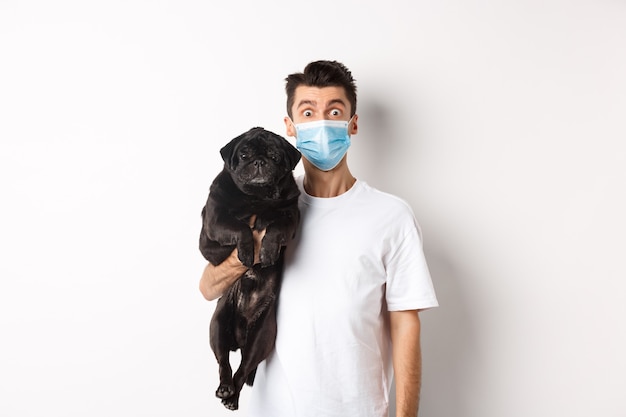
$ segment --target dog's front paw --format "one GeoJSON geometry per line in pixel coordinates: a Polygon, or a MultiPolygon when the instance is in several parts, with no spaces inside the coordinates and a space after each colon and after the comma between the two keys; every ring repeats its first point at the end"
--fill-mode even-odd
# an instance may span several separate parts
{"type": "Polygon", "coordinates": [[[274,228],[268,228],[264,237],[263,238],[259,255],[260,261],[263,267],[265,267],[276,264],[280,257],[282,248],[286,243],[285,237],[280,228],[272,227],[274,228]]]}
{"type": "Polygon", "coordinates": [[[219,398],[224,399],[223,400],[233,396],[235,392],[233,385],[221,384],[220,385],[216,391],[215,395],[219,398]]]}
{"type": "Polygon", "coordinates": [[[251,255],[245,252],[238,252],[238,257],[242,264],[247,267],[250,268],[253,266],[254,262],[254,254],[251,255]]]}
{"type": "Polygon", "coordinates": [[[260,251],[259,258],[260,262],[263,267],[268,267],[266,266],[274,265],[278,261],[280,254],[281,247],[279,244],[267,242],[264,241],[260,251]]]}
{"type": "Polygon", "coordinates": [[[247,267],[250,268],[254,265],[254,250],[252,245],[248,245],[240,244],[237,249],[238,249],[238,257],[242,264],[247,267]]]}

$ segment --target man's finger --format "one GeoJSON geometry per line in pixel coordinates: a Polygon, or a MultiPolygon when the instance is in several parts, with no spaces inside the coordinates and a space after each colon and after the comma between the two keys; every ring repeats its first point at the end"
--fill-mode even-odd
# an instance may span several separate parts
{"type": "Polygon", "coordinates": [[[249,222],[250,229],[251,228],[253,228],[255,224],[256,220],[256,214],[254,214],[250,217],[249,222]]]}

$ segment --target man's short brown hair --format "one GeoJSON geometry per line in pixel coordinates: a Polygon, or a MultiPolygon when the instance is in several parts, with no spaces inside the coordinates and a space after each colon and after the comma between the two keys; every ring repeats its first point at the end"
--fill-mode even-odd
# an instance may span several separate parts
{"type": "Polygon", "coordinates": [[[347,67],[340,62],[322,60],[309,63],[302,73],[295,73],[290,75],[286,78],[287,110],[289,117],[292,117],[292,109],[295,98],[295,91],[298,86],[321,87],[343,87],[350,104],[350,116],[352,117],[356,112],[357,99],[355,81],[347,67]]]}

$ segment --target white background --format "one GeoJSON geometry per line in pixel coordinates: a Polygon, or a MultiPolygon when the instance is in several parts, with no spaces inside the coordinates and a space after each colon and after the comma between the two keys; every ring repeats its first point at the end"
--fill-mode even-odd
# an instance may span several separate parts
{"type": "MultiPolygon", "coordinates": [[[[442,307],[423,314],[424,376],[421,417],[625,416],[626,270],[624,263],[626,224],[626,2],[616,0],[285,1],[0,1],[0,416],[232,416],[213,395],[217,382],[216,364],[208,345],[208,323],[215,304],[204,301],[196,287],[204,262],[197,248],[201,211],[212,179],[222,167],[218,150],[230,139],[257,124],[284,135],[284,77],[316,59],[336,59],[348,64],[359,84],[360,133],[355,138],[348,158],[356,176],[411,203],[423,229],[426,253],[442,307]]],[[[246,409],[249,388],[244,388],[242,411],[246,409]]]]}

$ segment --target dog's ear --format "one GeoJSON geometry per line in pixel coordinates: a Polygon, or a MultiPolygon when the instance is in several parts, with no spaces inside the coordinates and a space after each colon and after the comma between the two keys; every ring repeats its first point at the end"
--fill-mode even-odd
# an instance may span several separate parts
{"type": "Polygon", "coordinates": [[[292,171],[296,166],[301,158],[301,153],[290,143],[285,139],[281,137],[286,157],[292,171]]]}
{"type": "Polygon", "coordinates": [[[228,144],[221,148],[220,153],[223,160],[228,167],[231,167],[232,163],[232,158],[235,152],[235,149],[237,144],[243,135],[241,135],[236,138],[232,139],[228,144]]]}
{"type": "Polygon", "coordinates": [[[249,135],[250,131],[248,131],[233,139],[227,144],[221,148],[220,153],[223,160],[228,168],[232,169],[236,168],[238,160],[236,153],[237,149],[237,145],[248,135],[249,135]]]}

